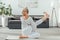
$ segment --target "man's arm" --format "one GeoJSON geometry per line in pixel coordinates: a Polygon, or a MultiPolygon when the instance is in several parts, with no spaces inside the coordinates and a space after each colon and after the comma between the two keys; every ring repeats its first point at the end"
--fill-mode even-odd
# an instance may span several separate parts
{"type": "Polygon", "coordinates": [[[36,25],[38,25],[45,21],[49,16],[47,12],[44,12],[44,16],[41,18],[43,19],[41,19],[37,21],[36,20],[36,25]]]}

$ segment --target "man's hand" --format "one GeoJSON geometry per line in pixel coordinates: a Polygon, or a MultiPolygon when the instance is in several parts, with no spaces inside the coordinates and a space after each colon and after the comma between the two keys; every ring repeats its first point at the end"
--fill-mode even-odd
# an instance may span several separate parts
{"type": "Polygon", "coordinates": [[[49,16],[47,12],[44,12],[44,17],[42,19],[45,21],[48,17],[49,19],[49,16]]]}

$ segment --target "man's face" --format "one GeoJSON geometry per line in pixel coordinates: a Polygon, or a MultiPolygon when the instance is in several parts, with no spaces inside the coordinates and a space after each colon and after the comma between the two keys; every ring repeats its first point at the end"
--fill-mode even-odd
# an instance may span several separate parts
{"type": "Polygon", "coordinates": [[[22,13],[24,17],[25,16],[28,14],[27,9],[23,9],[22,13]]]}

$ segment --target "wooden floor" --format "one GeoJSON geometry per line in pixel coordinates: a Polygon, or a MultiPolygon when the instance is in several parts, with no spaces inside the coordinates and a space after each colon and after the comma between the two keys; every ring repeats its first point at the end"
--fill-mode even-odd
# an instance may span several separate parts
{"type": "Polygon", "coordinates": [[[7,39],[8,36],[12,37],[13,39],[8,39],[11,40],[60,40],[60,28],[42,28],[35,30],[40,33],[40,35],[39,39],[29,39],[31,38],[23,39],[18,39],[19,34],[20,36],[20,31],[22,30],[18,29],[20,30],[16,29],[12,29],[4,28],[0,28],[0,40],[4,40],[7,39]],[[13,37],[14,37],[15,38],[13,38],[13,37]]]}

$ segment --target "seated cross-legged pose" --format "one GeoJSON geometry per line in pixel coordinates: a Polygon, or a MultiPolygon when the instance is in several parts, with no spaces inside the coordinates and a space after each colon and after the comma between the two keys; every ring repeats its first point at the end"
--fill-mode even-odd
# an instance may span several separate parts
{"type": "Polygon", "coordinates": [[[48,16],[47,12],[45,12],[44,17],[41,17],[43,18],[35,22],[33,21],[32,16],[31,18],[28,14],[29,12],[28,8],[24,8],[22,12],[23,15],[22,16],[20,19],[21,19],[21,23],[22,27],[21,31],[22,31],[20,36],[18,37],[21,38],[39,38],[40,37],[40,33],[36,32],[35,29],[36,31],[36,26],[40,24],[45,20],[49,17],[48,16]]]}

